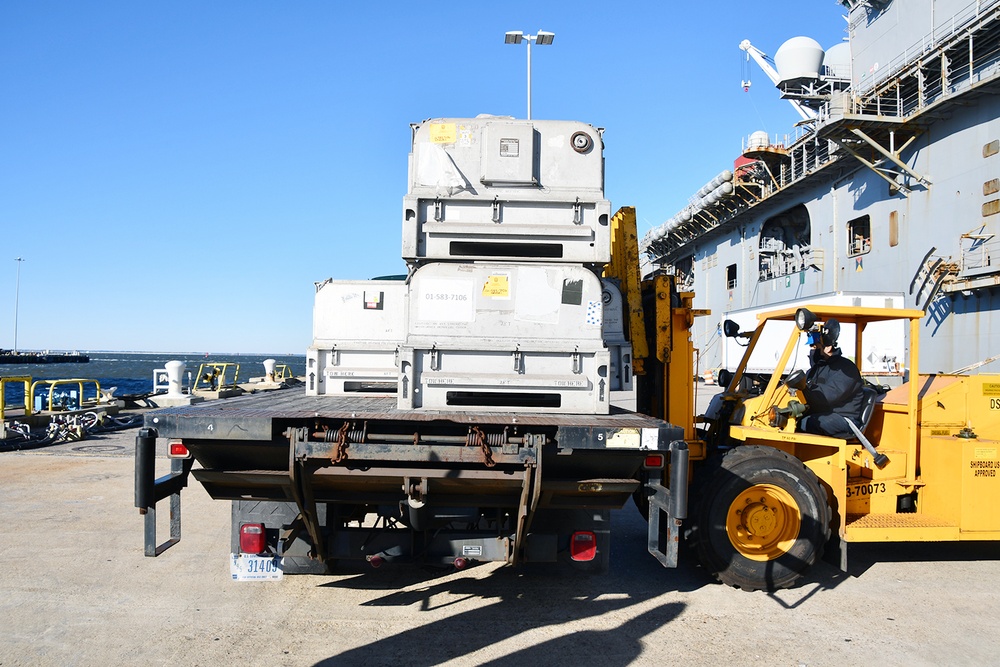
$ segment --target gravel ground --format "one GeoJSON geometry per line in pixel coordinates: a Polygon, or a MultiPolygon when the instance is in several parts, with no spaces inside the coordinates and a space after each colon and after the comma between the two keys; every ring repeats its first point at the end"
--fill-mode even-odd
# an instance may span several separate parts
{"type": "Polygon", "coordinates": [[[612,572],[604,576],[579,576],[543,568],[518,570],[491,564],[458,572],[397,565],[343,571],[333,576],[289,576],[278,582],[236,583],[228,577],[229,504],[211,500],[197,484],[183,492],[183,541],[157,558],[142,556],[142,519],[133,506],[133,448],[135,429],[107,436],[30,451],[0,453],[0,562],[5,570],[0,579],[0,665],[211,665],[226,664],[338,665],[504,665],[653,664],[884,665],[995,664],[1000,647],[994,619],[1000,615],[1000,600],[988,582],[1000,578],[1000,544],[853,546],[850,576],[822,563],[799,588],[774,594],[746,593],[710,582],[689,558],[677,570],[664,570],[645,551],[645,524],[630,504],[613,516],[612,572]]]}

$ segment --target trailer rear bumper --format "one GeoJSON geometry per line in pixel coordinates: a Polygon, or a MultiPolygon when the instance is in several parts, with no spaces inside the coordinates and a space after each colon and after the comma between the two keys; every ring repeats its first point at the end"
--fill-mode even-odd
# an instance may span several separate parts
{"type": "Polygon", "coordinates": [[[616,411],[609,415],[463,414],[398,411],[384,399],[351,397],[313,402],[310,397],[263,396],[222,401],[209,410],[195,406],[162,409],[150,414],[136,444],[136,505],[146,518],[145,554],[155,556],[180,540],[180,493],[192,475],[214,499],[287,507],[292,515],[281,520],[263,515],[245,520],[264,524],[276,553],[298,554],[320,566],[326,561],[373,553],[385,560],[398,550],[381,543],[389,539],[357,524],[359,516],[390,519],[399,530],[391,531],[404,547],[418,539],[420,549],[409,548],[409,556],[444,556],[478,552],[483,559],[510,562],[546,562],[565,552],[570,536],[582,530],[597,539],[599,556],[608,553],[611,511],[622,507],[635,492],[645,490],[651,505],[649,548],[665,566],[676,566],[681,521],[686,513],[688,454],[681,428],[638,413],[616,411]],[[156,479],[153,467],[157,437],[181,440],[193,458],[172,461],[170,474],[156,479]],[[170,540],[156,544],[155,505],[170,498],[170,540]]]}

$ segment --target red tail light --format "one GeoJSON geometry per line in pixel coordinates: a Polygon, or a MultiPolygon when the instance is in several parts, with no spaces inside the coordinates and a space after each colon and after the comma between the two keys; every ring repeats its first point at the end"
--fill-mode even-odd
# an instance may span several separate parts
{"type": "Polygon", "coordinates": [[[648,454],[645,458],[644,467],[648,469],[656,469],[663,468],[664,464],[664,458],[663,454],[658,453],[654,454],[648,454]]]}
{"type": "Polygon", "coordinates": [[[168,445],[168,458],[190,458],[191,454],[187,447],[180,441],[170,441],[168,445]]]}
{"type": "Polygon", "coordinates": [[[263,524],[258,523],[254,524],[242,524],[240,528],[240,551],[249,554],[259,554],[264,552],[266,548],[266,536],[263,524]]]}
{"type": "Polygon", "coordinates": [[[591,561],[596,557],[597,547],[596,536],[594,532],[588,531],[580,531],[572,533],[570,544],[570,556],[573,561],[591,561]]]}

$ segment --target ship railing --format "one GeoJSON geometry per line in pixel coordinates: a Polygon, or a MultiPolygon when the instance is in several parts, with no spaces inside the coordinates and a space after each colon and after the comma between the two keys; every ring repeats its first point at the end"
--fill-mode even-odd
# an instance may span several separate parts
{"type": "Polygon", "coordinates": [[[979,276],[986,274],[1000,272],[1000,237],[993,233],[988,231],[985,225],[976,230],[963,234],[961,238],[960,276],[979,276]]]}
{"type": "Polygon", "coordinates": [[[781,241],[773,237],[764,237],[760,239],[759,248],[760,252],[767,252],[776,253],[785,249],[785,244],[781,241]]]}
{"type": "MultiPolygon", "coordinates": [[[[862,96],[871,92],[881,84],[898,75],[914,61],[950,40],[981,18],[988,16],[993,8],[1000,4],[1000,0],[977,0],[955,13],[947,24],[937,27],[883,66],[860,78],[855,88],[855,95],[862,96]]],[[[852,29],[858,27],[852,24],[852,29]]]]}
{"type": "Polygon", "coordinates": [[[864,237],[858,237],[851,241],[848,251],[848,256],[855,256],[867,253],[871,250],[871,242],[870,238],[864,237]]]}
{"type": "Polygon", "coordinates": [[[781,250],[779,255],[771,255],[761,254],[758,269],[758,281],[762,282],[806,271],[809,267],[817,264],[817,255],[813,248],[807,247],[797,249],[787,248],[781,250]]]}

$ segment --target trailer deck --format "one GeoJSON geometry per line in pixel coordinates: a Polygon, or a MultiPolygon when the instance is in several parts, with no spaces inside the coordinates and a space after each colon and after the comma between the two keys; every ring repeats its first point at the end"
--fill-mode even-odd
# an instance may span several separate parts
{"type": "MultiPolygon", "coordinates": [[[[208,438],[226,440],[271,440],[276,426],[289,422],[314,419],[329,420],[369,420],[412,423],[445,422],[466,426],[557,427],[564,434],[587,432],[596,434],[639,429],[656,429],[667,442],[683,437],[682,430],[659,419],[613,407],[608,415],[477,411],[399,410],[394,396],[307,396],[297,389],[262,393],[192,405],[159,409],[146,415],[145,427],[156,428],[161,437],[178,438],[208,438]]],[[[588,438],[574,438],[583,447],[588,438]]]]}

